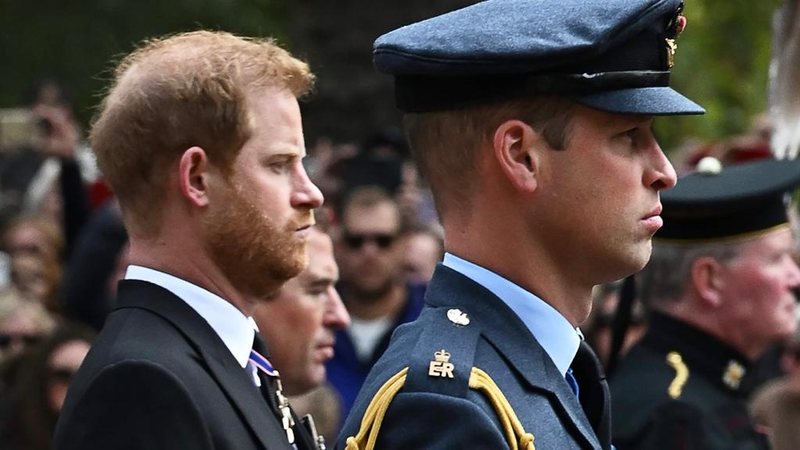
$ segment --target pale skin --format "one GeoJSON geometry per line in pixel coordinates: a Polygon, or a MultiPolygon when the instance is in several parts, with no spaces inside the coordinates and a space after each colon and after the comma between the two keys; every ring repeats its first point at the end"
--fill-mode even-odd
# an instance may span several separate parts
{"type": "Polygon", "coordinates": [[[800,286],[800,271],[794,258],[794,238],[787,227],[745,242],[738,255],[729,261],[721,262],[709,257],[699,257],[692,263],[690,279],[682,297],[674,301],[658,302],[659,309],[712,335],[735,348],[750,360],[756,360],[770,345],[792,337],[796,331],[797,324],[795,316],[796,300],[792,290],[800,286]]]}
{"type": "Polygon", "coordinates": [[[271,348],[271,361],[280,372],[285,391],[288,395],[301,395],[324,383],[326,374],[325,365],[334,355],[335,331],[349,326],[350,318],[335,288],[339,276],[330,237],[322,232],[312,228],[308,246],[309,252],[309,265],[305,270],[285,284],[274,298],[257,306],[254,317],[262,335],[271,348]]]}
{"type": "MultiPolygon", "coordinates": [[[[74,340],[63,343],[53,352],[48,361],[48,370],[55,370],[59,369],[68,371],[72,373],[77,372],[81,364],[88,353],[90,346],[88,342],[80,340],[74,340]]],[[[48,383],[48,402],[53,411],[60,411],[62,407],[67,393],[68,385],[68,380],[53,380],[48,383]]]]}
{"type": "Polygon", "coordinates": [[[676,174],[651,132],[652,117],[612,114],[578,106],[575,110],[564,151],[551,149],[541,135],[520,120],[508,120],[497,127],[490,142],[484,143],[478,152],[477,173],[470,181],[476,183],[470,203],[471,207],[467,214],[449,209],[443,219],[447,250],[499,274],[538,296],[558,310],[575,327],[587,319],[591,307],[591,292],[594,285],[618,279],[640,270],[648,261],[652,249],[651,238],[661,225],[659,192],[676,185],[676,174]]]}
{"type": "MultiPolygon", "coordinates": [[[[185,150],[172,167],[164,189],[164,204],[157,236],[144,236],[131,229],[130,238],[130,262],[163,271],[196,284],[226,299],[246,315],[250,317],[256,304],[265,299],[261,293],[246,292],[234,285],[216,265],[199,237],[203,235],[203,219],[215,201],[221,202],[217,192],[223,192],[227,185],[224,173],[209,160],[204,148],[192,147],[185,150]]],[[[245,144],[233,163],[232,177],[243,187],[261,212],[281,225],[290,223],[309,210],[321,206],[323,199],[321,193],[309,179],[302,165],[302,158],[306,155],[298,102],[288,89],[264,88],[248,91],[247,98],[254,127],[253,135],[245,144]]],[[[300,223],[289,238],[306,242],[313,219],[309,218],[306,223],[300,223]]],[[[274,290],[278,289],[282,283],[276,283],[274,290]]]]}

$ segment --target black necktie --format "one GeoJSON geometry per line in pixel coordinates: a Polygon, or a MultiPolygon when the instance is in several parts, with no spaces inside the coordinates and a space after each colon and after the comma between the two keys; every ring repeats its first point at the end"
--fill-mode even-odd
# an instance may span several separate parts
{"type": "Polygon", "coordinates": [[[266,402],[277,418],[286,433],[288,442],[298,450],[309,450],[321,448],[314,440],[311,434],[301,425],[299,420],[292,410],[287,399],[284,395],[279,374],[272,366],[268,358],[269,353],[266,346],[257,332],[254,340],[249,362],[255,366],[257,375],[261,383],[260,391],[266,402]]]}
{"type": "Polygon", "coordinates": [[[580,387],[579,401],[603,449],[609,449],[611,440],[610,419],[610,396],[605,374],[597,357],[591,348],[585,342],[581,342],[578,352],[572,364],[573,375],[580,387]]]}
{"type": "Polygon", "coordinates": [[[295,419],[290,408],[288,400],[283,393],[282,387],[278,371],[274,369],[268,359],[268,352],[266,346],[263,342],[258,334],[254,337],[253,347],[248,361],[257,368],[256,372],[261,382],[260,390],[265,400],[278,419],[287,435],[287,438],[290,444],[295,444],[295,419]]]}

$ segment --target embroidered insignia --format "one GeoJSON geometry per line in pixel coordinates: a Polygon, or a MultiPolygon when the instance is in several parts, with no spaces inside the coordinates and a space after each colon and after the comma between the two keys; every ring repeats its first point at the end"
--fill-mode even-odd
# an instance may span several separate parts
{"type": "Polygon", "coordinates": [[[670,384],[668,388],[668,394],[673,399],[677,399],[682,395],[682,391],[688,379],[689,373],[688,367],[684,363],[680,354],[676,352],[669,352],[666,359],[668,364],[676,371],[676,376],[670,384]]]}
{"type": "Polygon", "coordinates": [[[737,361],[731,360],[728,364],[722,377],[723,383],[727,386],[732,389],[738,389],[744,376],[747,370],[739,363],[737,361]]]}
{"type": "Polygon", "coordinates": [[[457,325],[465,326],[469,324],[470,320],[467,315],[467,314],[463,312],[459,309],[450,309],[447,313],[447,318],[453,323],[457,325]]]}
{"type": "Polygon", "coordinates": [[[454,370],[454,365],[449,362],[450,357],[450,353],[443,349],[434,353],[434,360],[429,363],[429,376],[433,377],[450,378],[454,378],[453,372],[454,370]]]}
{"type": "Polygon", "coordinates": [[[666,46],[667,66],[671,69],[674,65],[674,59],[677,48],[676,40],[680,33],[686,28],[687,20],[685,16],[680,15],[683,8],[682,3],[676,12],[676,16],[674,18],[669,24],[667,28],[667,37],[665,38],[666,46]]]}

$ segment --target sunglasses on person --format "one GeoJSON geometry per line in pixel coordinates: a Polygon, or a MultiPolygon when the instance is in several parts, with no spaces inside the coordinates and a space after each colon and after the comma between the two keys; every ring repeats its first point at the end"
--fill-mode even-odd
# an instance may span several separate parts
{"type": "Polygon", "coordinates": [[[393,244],[396,238],[396,235],[385,233],[373,233],[369,234],[365,233],[344,233],[343,240],[347,246],[354,250],[361,249],[366,243],[371,242],[381,249],[387,249],[393,244]]]}
{"type": "Polygon", "coordinates": [[[39,334],[15,333],[0,333],[0,349],[5,349],[9,348],[12,344],[17,343],[22,343],[27,346],[35,344],[40,341],[41,337],[39,334]]]}

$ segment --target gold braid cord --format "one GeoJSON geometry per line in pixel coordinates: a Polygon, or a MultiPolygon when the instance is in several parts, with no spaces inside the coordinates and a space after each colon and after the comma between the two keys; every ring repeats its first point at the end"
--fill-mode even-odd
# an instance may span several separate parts
{"type": "Polygon", "coordinates": [[[689,377],[689,371],[680,354],[676,352],[670,352],[667,356],[667,362],[676,372],[676,376],[670,384],[668,388],[668,395],[673,399],[678,399],[682,394],[683,389],[689,377]]]}
{"type": "MultiPolygon", "coordinates": [[[[480,369],[473,367],[469,381],[469,387],[480,392],[487,397],[494,408],[497,414],[511,450],[535,450],[534,443],[534,436],[530,433],[525,432],[513,409],[501,391],[488,374],[480,369]]],[[[407,377],[408,368],[404,368],[384,383],[370,403],[363,417],[359,431],[356,436],[347,437],[345,450],[373,450],[387,409],[392,400],[403,386],[407,377]]]]}

